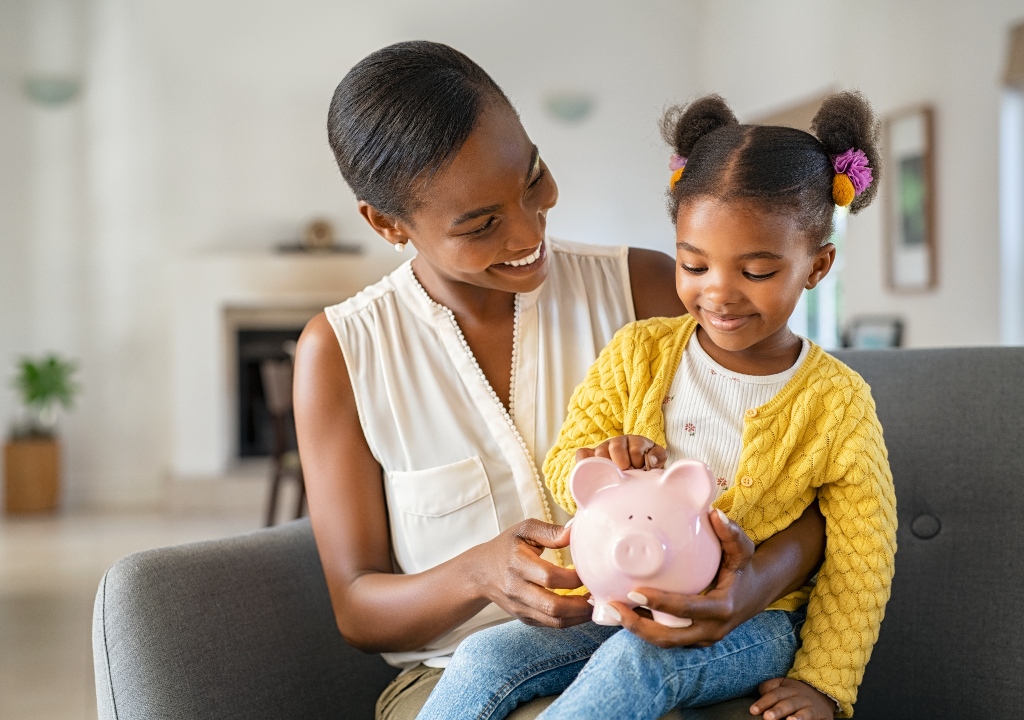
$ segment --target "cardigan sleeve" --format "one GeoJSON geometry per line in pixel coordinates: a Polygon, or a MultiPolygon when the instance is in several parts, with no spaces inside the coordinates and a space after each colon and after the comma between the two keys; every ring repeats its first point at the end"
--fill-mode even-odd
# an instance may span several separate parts
{"type": "Polygon", "coordinates": [[[868,659],[875,644],[890,593],[896,547],[896,498],[881,429],[867,385],[832,395],[840,401],[852,391],[859,400],[831,410],[845,414],[838,428],[825,481],[818,490],[818,501],[826,522],[826,556],[809,600],[807,618],[802,631],[802,643],[789,676],[815,687],[840,703],[840,717],[850,717],[868,659]]]}
{"type": "Polygon", "coordinates": [[[545,480],[556,502],[571,514],[575,514],[576,505],[569,490],[569,477],[575,462],[575,454],[578,449],[595,446],[610,438],[622,435],[626,406],[628,399],[627,364],[624,360],[632,344],[632,326],[628,325],[616,333],[609,345],[604,348],[570,399],[565,420],[554,445],[547,455],[543,467],[545,480]]]}

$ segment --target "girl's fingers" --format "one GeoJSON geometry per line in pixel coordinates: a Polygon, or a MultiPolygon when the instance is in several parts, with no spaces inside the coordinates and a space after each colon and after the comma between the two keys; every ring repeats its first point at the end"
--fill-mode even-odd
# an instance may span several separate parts
{"type": "Polygon", "coordinates": [[[591,448],[581,448],[576,451],[575,458],[575,462],[578,463],[583,460],[595,456],[595,449],[591,448]]]}
{"type": "Polygon", "coordinates": [[[758,687],[758,692],[763,695],[771,691],[783,684],[784,678],[772,678],[761,683],[758,687]]]}

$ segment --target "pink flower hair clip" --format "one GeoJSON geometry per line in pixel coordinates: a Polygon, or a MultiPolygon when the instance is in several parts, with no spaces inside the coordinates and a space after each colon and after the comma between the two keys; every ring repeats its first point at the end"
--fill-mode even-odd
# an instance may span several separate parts
{"type": "Polygon", "coordinates": [[[831,158],[835,175],[833,181],[833,200],[839,207],[846,207],[859,195],[869,187],[873,179],[873,174],[867,156],[862,150],[851,148],[846,151],[831,158]]]}

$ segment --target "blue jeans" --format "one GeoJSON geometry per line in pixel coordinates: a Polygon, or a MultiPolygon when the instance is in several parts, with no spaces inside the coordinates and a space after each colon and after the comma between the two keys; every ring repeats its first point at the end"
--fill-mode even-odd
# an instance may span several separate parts
{"type": "Polygon", "coordinates": [[[563,693],[537,720],[572,718],[621,720],[627,718],[655,720],[675,707],[701,707],[752,693],[763,680],[786,675],[792,664],[805,614],[803,609],[796,612],[765,611],[733,630],[727,637],[708,647],[658,648],[625,630],[588,623],[566,629],[539,628],[512,621],[474,634],[462,642],[416,720],[459,718],[486,720],[505,718],[517,705],[539,697],[563,693]]]}

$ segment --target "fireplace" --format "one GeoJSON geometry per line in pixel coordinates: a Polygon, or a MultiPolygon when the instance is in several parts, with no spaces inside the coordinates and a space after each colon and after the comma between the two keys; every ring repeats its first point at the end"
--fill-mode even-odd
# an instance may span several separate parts
{"type": "MultiPolygon", "coordinates": [[[[259,394],[252,398],[243,414],[243,396],[262,392],[262,384],[255,388],[253,365],[243,372],[239,351],[240,332],[254,331],[282,332],[293,339],[306,322],[326,306],[340,302],[392,270],[401,259],[394,252],[358,256],[223,251],[183,256],[173,264],[169,280],[174,289],[171,336],[171,385],[173,402],[171,475],[176,479],[207,480],[229,477],[252,458],[266,452],[259,394]]],[[[281,335],[266,339],[266,352],[279,353],[281,335]]]]}
{"type": "MultiPolygon", "coordinates": [[[[238,458],[266,457],[272,453],[274,436],[272,417],[268,413],[260,370],[262,362],[270,360],[277,361],[288,359],[294,352],[294,345],[302,331],[302,326],[294,328],[266,329],[241,329],[236,330],[237,388],[237,401],[236,412],[238,432],[237,447],[238,458]]],[[[288,449],[296,449],[293,418],[289,417],[285,421],[289,442],[288,449]]]]}

